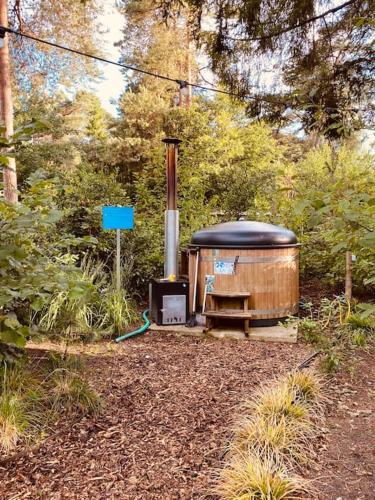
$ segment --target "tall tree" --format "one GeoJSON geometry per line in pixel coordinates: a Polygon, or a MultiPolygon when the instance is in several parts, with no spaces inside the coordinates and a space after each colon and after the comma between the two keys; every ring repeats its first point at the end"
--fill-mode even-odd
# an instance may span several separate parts
{"type": "MultiPolygon", "coordinates": [[[[11,139],[13,132],[13,106],[11,86],[11,76],[9,56],[8,35],[3,31],[0,35],[2,44],[0,51],[0,97],[1,119],[4,129],[6,139],[11,139]]],[[[4,199],[11,202],[18,202],[17,185],[16,165],[14,157],[7,157],[7,164],[3,166],[4,199]]],[[[8,23],[7,0],[0,0],[0,25],[5,28],[8,27],[8,23]]]]}
{"type": "MultiPolygon", "coordinates": [[[[9,21],[12,28],[33,36],[89,53],[101,54],[100,41],[100,32],[102,28],[98,20],[99,15],[105,5],[105,0],[29,0],[9,0],[9,21]]],[[[47,93],[51,93],[61,86],[70,87],[80,85],[99,75],[98,68],[94,61],[33,41],[13,36],[11,40],[15,66],[14,76],[19,90],[27,94],[32,90],[40,89],[47,93]]]]}
{"type": "Polygon", "coordinates": [[[206,49],[211,58],[212,68],[229,89],[240,94],[253,94],[256,98],[248,100],[250,114],[267,116],[282,122],[288,119],[293,111],[297,111],[306,130],[315,129],[332,138],[372,122],[374,116],[372,75],[375,61],[373,44],[374,0],[344,0],[340,3],[320,0],[222,0],[215,2],[208,0],[166,0],[162,2],[163,16],[169,19],[174,18],[179,7],[190,7],[193,30],[197,39],[206,49]]]}

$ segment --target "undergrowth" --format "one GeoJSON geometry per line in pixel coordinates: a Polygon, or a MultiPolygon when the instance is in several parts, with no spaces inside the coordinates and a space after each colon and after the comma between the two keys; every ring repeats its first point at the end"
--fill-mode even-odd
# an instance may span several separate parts
{"type": "Polygon", "coordinates": [[[240,416],[233,427],[232,438],[226,455],[228,461],[220,473],[215,492],[222,498],[228,500],[241,500],[262,499],[266,500],[299,498],[304,493],[310,490],[310,486],[299,476],[289,472],[312,459],[312,439],[316,436],[322,417],[322,403],[324,396],[322,380],[312,370],[290,372],[279,380],[261,388],[253,397],[245,401],[240,407],[240,416]]]}
{"type": "Polygon", "coordinates": [[[312,303],[306,303],[301,306],[307,315],[299,322],[299,333],[305,341],[315,346],[322,353],[320,364],[324,372],[331,373],[337,371],[343,361],[347,358],[349,353],[358,348],[364,348],[373,340],[375,332],[375,307],[370,304],[351,304],[347,302],[344,296],[337,296],[334,300],[322,299],[319,307],[314,308],[312,303]]]}
{"type": "Polygon", "coordinates": [[[26,359],[11,365],[3,364],[0,369],[1,382],[0,393],[0,452],[6,455],[13,451],[17,446],[27,442],[33,442],[43,437],[52,422],[58,420],[61,416],[62,412],[67,411],[70,415],[95,414],[99,413],[103,407],[103,402],[96,392],[83,377],[83,365],[81,359],[75,356],[50,353],[46,359],[36,362],[36,359],[26,359]]]}
{"type": "Polygon", "coordinates": [[[106,337],[121,333],[138,319],[135,303],[124,290],[116,291],[114,283],[114,276],[109,272],[101,261],[95,261],[88,259],[84,259],[81,265],[81,281],[72,288],[54,293],[43,309],[37,313],[33,319],[37,322],[38,326],[41,331],[70,343],[78,340],[87,341],[94,341],[106,337]]]}

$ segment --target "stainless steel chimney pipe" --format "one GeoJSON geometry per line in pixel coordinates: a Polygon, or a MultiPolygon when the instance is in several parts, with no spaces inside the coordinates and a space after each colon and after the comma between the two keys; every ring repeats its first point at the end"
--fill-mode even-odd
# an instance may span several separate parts
{"type": "Polygon", "coordinates": [[[162,140],[166,145],[166,164],[167,186],[167,207],[165,213],[165,237],[164,260],[164,277],[169,278],[173,276],[178,279],[178,259],[179,237],[179,213],[177,209],[177,163],[178,145],[181,141],[175,138],[166,138],[162,140]]]}

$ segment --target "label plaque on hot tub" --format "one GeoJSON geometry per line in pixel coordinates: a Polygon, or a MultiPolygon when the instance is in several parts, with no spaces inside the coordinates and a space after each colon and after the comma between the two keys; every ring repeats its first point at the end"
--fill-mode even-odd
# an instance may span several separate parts
{"type": "Polygon", "coordinates": [[[221,275],[233,275],[235,271],[235,266],[233,261],[227,261],[214,259],[214,274],[221,275]]]}

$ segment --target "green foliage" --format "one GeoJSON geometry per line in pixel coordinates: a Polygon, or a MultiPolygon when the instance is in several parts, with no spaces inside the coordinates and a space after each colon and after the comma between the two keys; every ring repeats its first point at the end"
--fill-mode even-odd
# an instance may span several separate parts
{"type": "MultiPolygon", "coordinates": [[[[27,336],[32,334],[30,321],[33,314],[37,313],[47,304],[54,293],[66,294],[75,299],[84,292],[78,270],[74,265],[75,258],[68,253],[63,258],[61,253],[83,242],[87,244],[95,240],[86,238],[78,239],[66,234],[58,235],[57,226],[64,214],[54,206],[51,200],[58,191],[54,179],[47,179],[38,171],[30,180],[28,190],[24,194],[22,203],[16,205],[0,200],[0,224],[2,235],[0,246],[0,275],[1,279],[0,292],[0,338],[3,345],[23,347],[27,336]]],[[[7,354],[2,350],[4,357],[7,354]]]]}
{"type": "Polygon", "coordinates": [[[83,414],[97,414],[103,409],[103,402],[95,391],[80,375],[65,369],[56,369],[53,373],[50,382],[51,386],[50,391],[50,401],[53,411],[58,412],[64,410],[77,412],[83,414]]]}
{"type": "Polygon", "coordinates": [[[319,322],[312,320],[308,318],[303,318],[298,325],[298,331],[307,342],[317,345],[321,344],[322,340],[322,336],[323,334],[321,325],[319,322]]]}
{"type": "Polygon", "coordinates": [[[43,393],[38,385],[37,380],[24,363],[20,363],[17,365],[9,366],[5,364],[1,365],[0,372],[1,381],[0,390],[0,450],[6,454],[15,448],[19,442],[25,438],[26,433],[30,437],[40,430],[43,416],[42,405],[43,393]]]}
{"type": "Polygon", "coordinates": [[[303,246],[301,266],[306,274],[321,277],[333,285],[343,282],[345,271],[345,251],[351,251],[356,257],[353,267],[354,286],[358,289],[371,288],[375,281],[373,274],[375,255],[373,239],[375,233],[374,214],[375,184],[373,178],[374,159],[371,155],[362,153],[348,144],[334,151],[327,145],[311,150],[302,161],[295,165],[291,181],[285,180],[289,183],[288,198],[279,202],[279,212],[283,221],[290,221],[292,227],[297,233],[303,246]]]}
{"type": "Polygon", "coordinates": [[[333,139],[345,137],[362,126],[368,119],[369,127],[373,119],[372,93],[373,87],[372,77],[374,52],[372,31],[373,15],[373,5],[370,1],[334,3],[315,0],[239,0],[235,2],[213,2],[209,0],[162,0],[159,10],[159,16],[169,18],[171,23],[177,18],[188,19],[197,42],[208,54],[211,68],[225,87],[240,95],[246,94],[259,97],[248,101],[248,111],[251,116],[266,117],[281,126],[291,122],[296,126],[302,126],[306,133],[315,132],[333,139]],[[339,7],[334,15],[318,16],[333,7],[339,7]],[[209,12],[211,22],[206,24],[204,12],[209,12]],[[268,78],[271,67],[273,76],[268,78]],[[308,21],[315,17],[314,23],[308,21]]]}
{"type": "Polygon", "coordinates": [[[351,304],[347,303],[344,297],[338,296],[334,300],[322,299],[319,307],[314,308],[310,306],[310,316],[302,319],[299,323],[299,332],[304,340],[316,346],[322,355],[320,362],[321,368],[327,373],[332,373],[338,370],[343,362],[348,359],[348,355],[353,349],[366,346],[369,341],[374,338],[375,330],[374,308],[372,304],[361,304],[352,306],[351,304]]]}

